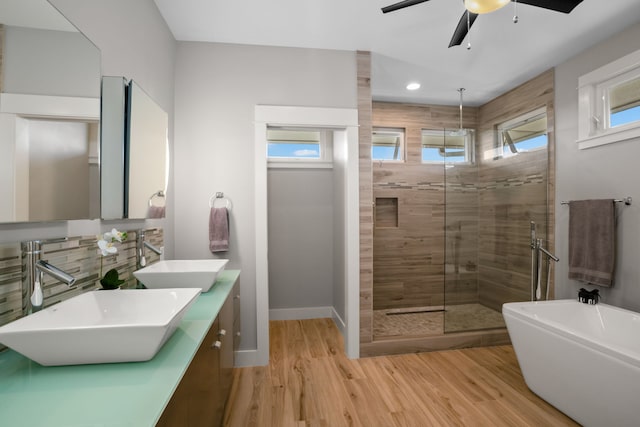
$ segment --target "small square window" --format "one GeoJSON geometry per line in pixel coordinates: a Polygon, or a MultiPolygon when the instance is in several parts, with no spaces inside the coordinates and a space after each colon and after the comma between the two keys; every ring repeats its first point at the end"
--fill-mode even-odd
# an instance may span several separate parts
{"type": "Polygon", "coordinates": [[[609,98],[609,124],[611,128],[625,125],[640,121],[640,78],[635,78],[611,87],[608,92],[609,98]]]}
{"type": "Polygon", "coordinates": [[[374,128],[372,138],[372,160],[377,161],[403,161],[404,157],[404,129],[374,128]]]}
{"type": "Polygon", "coordinates": [[[422,163],[428,164],[433,163],[445,163],[449,164],[454,163],[473,163],[473,155],[474,131],[470,129],[462,129],[458,130],[422,130],[422,163]]]}
{"type": "Polygon", "coordinates": [[[519,153],[545,148],[548,144],[547,131],[547,120],[545,108],[543,108],[513,119],[498,126],[498,130],[497,134],[498,140],[497,144],[499,149],[498,153],[505,157],[513,156],[519,153]]]}
{"type": "Polygon", "coordinates": [[[267,157],[270,167],[330,167],[332,162],[332,139],[327,129],[288,128],[272,127],[267,129],[267,157]]]}
{"type": "Polygon", "coordinates": [[[639,138],[640,134],[640,65],[640,49],[579,77],[578,82],[578,141],[580,150],[611,143],[639,138]]]}

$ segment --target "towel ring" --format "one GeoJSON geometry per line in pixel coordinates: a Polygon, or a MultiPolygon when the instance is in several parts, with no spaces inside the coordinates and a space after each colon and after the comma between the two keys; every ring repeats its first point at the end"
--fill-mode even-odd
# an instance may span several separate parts
{"type": "Polygon", "coordinates": [[[209,200],[209,206],[212,208],[226,208],[231,211],[232,205],[231,201],[228,198],[224,197],[224,193],[222,192],[216,192],[214,196],[212,196],[209,200]]]}
{"type": "Polygon", "coordinates": [[[165,194],[163,190],[159,190],[151,195],[148,200],[148,205],[149,207],[153,207],[153,200],[155,197],[164,198],[165,196],[165,194]]]}

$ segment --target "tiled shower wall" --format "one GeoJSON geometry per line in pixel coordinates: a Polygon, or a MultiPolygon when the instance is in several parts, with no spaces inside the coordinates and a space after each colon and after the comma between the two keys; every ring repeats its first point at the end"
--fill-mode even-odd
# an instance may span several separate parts
{"type": "MultiPolygon", "coordinates": [[[[447,260],[457,259],[458,265],[477,264],[477,215],[476,166],[459,165],[446,173],[442,164],[423,164],[421,158],[421,129],[443,130],[447,128],[456,130],[459,125],[459,107],[412,105],[408,104],[373,102],[373,127],[404,128],[406,144],[406,162],[400,163],[373,161],[373,195],[375,206],[374,225],[373,310],[412,307],[440,307],[445,303],[444,268],[455,269],[453,264],[445,266],[445,251],[449,251],[447,260]],[[394,205],[396,221],[384,221],[384,215],[390,213],[383,209],[385,203],[394,205]],[[462,238],[445,242],[445,205],[448,234],[454,235],[457,231],[462,238]]],[[[477,270],[449,277],[447,287],[461,291],[456,293],[457,303],[477,301],[477,270]]],[[[477,108],[465,108],[463,116],[465,128],[477,128],[477,108]]]]}
{"type": "MultiPolygon", "coordinates": [[[[71,288],[48,275],[44,275],[42,283],[45,307],[100,287],[99,281],[101,268],[103,274],[112,268],[117,268],[121,280],[127,280],[121,288],[136,288],[136,280],[132,273],[136,268],[136,258],[135,254],[137,231],[128,231],[128,239],[121,243],[115,243],[118,250],[116,254],[103,257],[98,249],[96,236],[84,236],[53,240],[43,240],[41,258],[75,277],[77,283],[71,288]]],[[[0,325],[5,324],[22,316],[22,282],[26,269],[25,261],[21,253],[21,242],[0,245],[0,325]]],[[[163,247],[163,230],[159,228],[145,229],[145,240],[157,247],[163,247]]],[[[147,248],[146,255],[147,265],[159,261],[159,256],[147,248]]]]}
{"type": "Polygon", "coordinates": [[[373,102],[373,127],[405,128],[407,154],[405,163],[373,162],[373,192],[375,211],[374,220],[373,309],[437,306],[478,302],[499,311],[503,302],[528,300],[530,296],[530,271],[529,222],[532,218],[538,225],[538,234],[546,237],[548,247],[553,248],[552,215],[548,219],[548,207],[553,208],[553,159],[554,145],[553,74],[551,70],[479,108],[464,108],[464,127],[476,129],[476,164],[445,169],[440,165],[425,165],[420,162],[420,129],[458,128],[458,107],[423,106],[394,103],[373,102]],[[541,107],[547,108],[549,149],[534,151],[507,158],[494,159],[495,129],[498,124],[541,107]]]}
{"type": "MultiPolygon", "coordinates": [[[[480,303],[496,310],[500,310],[503,302],[530,300],[531,296],[531,271],[530,220],[536,221],[538,237],[544,238],[546,247],[554,253],[555,179],[555,120],[554,97],[554,71],[550,70],[480,107],[478,151],[479,165],[479,277],[478,290],[480,303]],[[547,123],[548,149],[521,153],[514,157],[497,159],[482,154],[493,149],[493,131],[498,124],[542,107],[546,109],[547,123]]],[[[549,296],[553,298],[553,285],[549,296]]]]}

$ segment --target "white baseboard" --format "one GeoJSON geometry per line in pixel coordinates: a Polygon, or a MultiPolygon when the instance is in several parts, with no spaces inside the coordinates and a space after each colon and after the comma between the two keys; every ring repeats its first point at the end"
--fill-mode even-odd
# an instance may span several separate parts
{"type": "Polygon", "coordinates": [[[346,330],[346,324],[336,311],[335,308],[331,308],[332,312],[332,316],[331,316],[334,321],[334,322],[340,331],[344,338],[346,330]]]}
{"type": "Polygon", "coordinates": [[[269,320],[296,320],[320,318],[333,318],[333,307],[308,307],[284,309],[269,309],[269,320]]]}

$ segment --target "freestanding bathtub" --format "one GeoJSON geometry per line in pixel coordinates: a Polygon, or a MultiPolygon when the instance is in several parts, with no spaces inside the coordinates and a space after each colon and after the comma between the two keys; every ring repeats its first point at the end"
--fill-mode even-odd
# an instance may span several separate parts
{"type": "Polygon", "coordinates": [[[640,426],[640,314],[605,304],[589,305],[571,300],[513,303],[504,304],[502,310],[513,346],[527,385],[536,394],[584,426],[640,426]]]}

